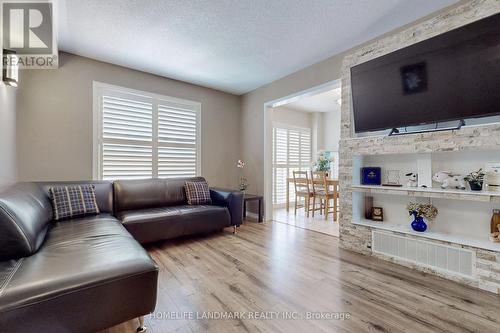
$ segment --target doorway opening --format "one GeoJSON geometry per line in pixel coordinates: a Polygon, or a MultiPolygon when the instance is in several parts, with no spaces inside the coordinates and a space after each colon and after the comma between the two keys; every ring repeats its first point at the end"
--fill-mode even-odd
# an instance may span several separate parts
{"type": "MultiPolygon", "coordinates": [[[[339,236],[338,215],[338,209],[331,214],[333,206],[338,207],[338,199],[339,193],[328,197],[329,214],[325,213],[326,201],[323,193],[318,189],[321,182],[312,181],[313,172],[319,170],[325,171],[328,188],[328,193],[338,190],[338,174],[340,130],[340,114],[341,94],[340,79],[336,81],[270,102],[265,104],[265,146],[266,150],[265,167],[265,183],[266,219],[320,232],[335,236],[339,236]],[[313,200],[316,204],[313,211],[312,205],[313,200]],[[300,182],[308,184],[301,187],[300,182]],[[307,181],[300,179],[306,177],[307,181]],[[308,203],[306,197],[310,197],[308,203]]],[[[314,177],[319,177],[315,172],[314,177]]]]}

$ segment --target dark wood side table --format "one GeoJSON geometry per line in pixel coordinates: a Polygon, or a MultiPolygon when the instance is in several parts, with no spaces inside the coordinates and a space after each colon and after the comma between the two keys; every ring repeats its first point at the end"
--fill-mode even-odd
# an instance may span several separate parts
{"type": "Polygon", "coordinates": [[[247,206],[247,202],[250,201],[258,201],[259,212],[258,215],[258,222],[263,222],[263,196],[256,195],[250,194],[244,194],[244,202],[243,213],[243,217],[246,217],[247,206]]]}

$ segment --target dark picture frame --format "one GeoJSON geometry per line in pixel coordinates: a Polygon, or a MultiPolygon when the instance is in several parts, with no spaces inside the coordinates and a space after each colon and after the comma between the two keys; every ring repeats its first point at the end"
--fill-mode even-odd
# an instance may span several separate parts
{"type": "Polygon", "coordinates": [[[382,221],[384,220],[383,215],[383,208],[381,207],[372,207],[372,220],[375,221],[382,221]]]}

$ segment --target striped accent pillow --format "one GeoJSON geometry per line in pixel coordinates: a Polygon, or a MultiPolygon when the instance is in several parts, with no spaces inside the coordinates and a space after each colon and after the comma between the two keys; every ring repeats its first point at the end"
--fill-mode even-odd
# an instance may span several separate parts
{"type": "Polygon", "coordinates": [[[207,182],[203,181],[199,181],[195,182],[185,181],[185,188],[187,200],[189,205],[203,205],[208,204],[208,205],[212,204],[212,200],[211,200],[209,187],[207,182]]]}
{"type": "Polygon", "coordinates": [[[50,198],[52,203],[53,209],[54,220],[58,221],[64,219],[82,216],[99,214],[100,212],[97,204],[94,185],[75,185],[73,186],[66,186],[50,187],[49,190],[50,198]]]}

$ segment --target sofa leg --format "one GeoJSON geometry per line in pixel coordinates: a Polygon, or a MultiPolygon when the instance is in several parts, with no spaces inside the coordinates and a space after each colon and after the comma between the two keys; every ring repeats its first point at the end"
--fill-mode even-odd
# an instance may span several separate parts
{"type": "Polygon", "coordinates": [[[147,329],[144,325],[144,316],[142,316],[138,318],[139,324],[139,325],[136,331],[139,332],[146,332],[147,330],[147,329]]]}
{"type": "Polygon", "coordinates": [[[233,226],[233,234],[236,234],[236,226],[233,226]]]}

